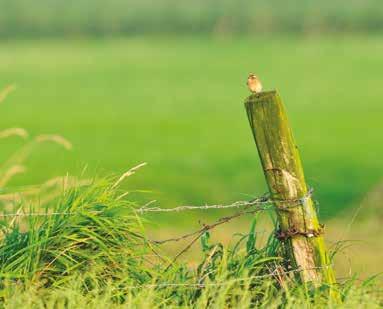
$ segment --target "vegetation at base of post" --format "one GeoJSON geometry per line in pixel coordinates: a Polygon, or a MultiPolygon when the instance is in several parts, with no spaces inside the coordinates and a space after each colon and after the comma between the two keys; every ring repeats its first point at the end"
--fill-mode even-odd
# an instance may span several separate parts
{"type": "MultiPolygon", "coordinates": [[[[182,262],[171,263],[171,259],[162,254],[159,246],[153,246],[146,236],[142,226],[142,220],[134,210],[138,207],[135,202],[118,198],[121,194],[120,190],[114,187],[115,179],[94,179],[91,184],[66,190],[56,199],[50,202],[50,211],[44,216],[29,216],[5,219],[1,223],[2,236],[0,243],[0,294],[2,306],[9,308],[86,307],[116,307],[145,306],[153,308],[162,308],[181,306],[186,308],[215,307],[243,307],[256,306],[274,308],[297,306],[328,306],[353,308],[362,303],[370,307],[378,307],[383,300],[372,279],[359,283],[355,277],[340,283],[338,287],[343,299],[343,305],[335,304],[328,296],[328,285],[310,289],[294,281],[295,270],[287,268],[281,257],[279,242],[273,232],[264,246],[257,245],[256,218],[251,226],[248,234],[239,236],[233,247],[225,248],[222,244],[210,242],[210,234],[206,233],[200,238],[203,258],[195,269],[182,262]]],[[[33,214],[33,206],[20,204],[19,209],[26,207],[33,214]]]]}

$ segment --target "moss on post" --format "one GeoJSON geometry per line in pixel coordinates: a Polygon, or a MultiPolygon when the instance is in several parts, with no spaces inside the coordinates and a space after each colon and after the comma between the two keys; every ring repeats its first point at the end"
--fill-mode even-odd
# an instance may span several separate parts
{"type": "Polygon", "coordinates": [[[314,204],[306,184],[299,153],[293,137],[282,101],[277,91],[270,91],[251,95],[245,102],[246,109],[263,168],[264,173],[271,196],[275,201],[280,227],[279,236],[285,247],[287,257],[292,266],[301,269],[300,276],[302,282],[306,283],[310,282],[317,286],[323,283],[332,285],[336,283],[335,278],[323,237],[323,227],[319,224],[314,204]]]}

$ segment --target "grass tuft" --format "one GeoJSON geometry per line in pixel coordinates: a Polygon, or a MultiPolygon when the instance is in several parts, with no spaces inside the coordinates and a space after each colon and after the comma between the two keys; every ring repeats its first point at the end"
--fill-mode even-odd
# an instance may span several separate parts
{"type": "Polygon", "coordinates": [[[111,186],[106,180],[98,180],[87,186],[68,190],[50,207],[45,209],[45,216],[35,216],[36,212],[31,206],[26,212],[32,213],[20,219],[1,222],[3,237],[0,247],[0,273],[3,278],[43,282],[45,287],[62,285],[73,272],[85,273],[91,271],[96,271],[100,280],[105,281],[119,276],[122,269],[127,269],[130,277],[137,283],[144,281],[148,278],[143,265],[145,255],[147,251],[139,220],[132,210],[132,204],[126,201],[116,200],[116,190],[111,190],[111,186]]]}
{"type": "MultiPolygon", "coordinates": [[[[344,304],[336,304],[328,295],[328,286],[314,289],[301,285],[295,280],[294,273],[286,268],[281,257],[281,247],[272,232],[264,246],[257,245],[256,232],[257,221],[255,217],[248,234],[242,235],[234,245],[228,248],[219,243],[211,243],[209,233],[205,233],[200,239],[203,259],[195,270],[183,263],[172,263],[168,266],[170,260],[158,254],[159,248],[154,246],[146,239],[141,219],[134,210],[139,206],[133,202],[117,198],[122,194],[114,185],[117,179],[95,179],[89,185],[65,189],[61,196],[45,208],[45,216],[26,216],[1,222],[2,237],[0,241],[0,302],[7,308],[67,308],[79,307],[94,308],[106,307],[110,308],[129,307],[164,308],[180,307],[187,308],[256,307],[275,308],[310,307],[357,308],[361,305],[366,308],[377,308],[383,303],[380,292],[372,279],[360,284],[354,278],[339,285],[344,304]]],[[[26,209],[20,204],[19,213],[36,213],[32,206],[26,209]]]]}

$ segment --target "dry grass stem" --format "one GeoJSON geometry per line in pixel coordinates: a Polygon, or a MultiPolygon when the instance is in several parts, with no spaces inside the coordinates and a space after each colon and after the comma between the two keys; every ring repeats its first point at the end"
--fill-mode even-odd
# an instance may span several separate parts
{"type": "Polygon", "coordinates": [[[0,187],[4,187],[15,175],[19,174],[24,173],[26,169],[24,166],[20,165],[15,165],[13,166],[12,166],[1,176],[0,181],[0,187]]]}
{"type": "Polygon", "coordinates": [[[0,91],[0,103],[5,100],[8,95],[16,88],[14,85],[9,85],[4,88],[4,89],[0,91]]]}
{"type": "Polygon", "coordinates": [[[42,134],[44,135],[40,135],[35,138],[36,142],[40,143],[45,142],[53,142],[62,146],[66,149],[69,150],[71,150],[73,146],[72,145],[70,141],[59,135],[49,134],[42,134]]]}
{"type": "Polygon", "coordinates": [[[116,188],[124,179],[134,174],[135,174],[136,171],[147,164],[148,163],[144,162],[132,168],[126,172],[116,181],[112,187],[112,188],[116,188]]]}
{"type": "Polygon", "coordinates": [[[21,128],[10,128],[8,129],[7,129],[0,131],[0,138],[7,138],[13,136],[17,136],[21,137],[25,139],[29,136],[28,132],[25,129],[21,128]]]}

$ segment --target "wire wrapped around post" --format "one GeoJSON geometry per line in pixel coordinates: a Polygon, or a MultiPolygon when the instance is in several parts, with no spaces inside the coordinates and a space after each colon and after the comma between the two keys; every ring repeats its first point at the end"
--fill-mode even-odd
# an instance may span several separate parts
{"type": "Polygon", "coordinates": [[[335,287],[335,276],[330,262],[330,258],[326,248],[323,236],[323,229],[318,220],[313,200],[305,181],[303,169],[299,153],[287,117],[283,103],[277,91],[269,91],[253,94],[246,99],[245,106],[253,135],[256,143],[264,174],[269,188],[270,196],[276,207],[280,229],[277,233],[285,249],[286,258],[292,268],[305,269],[298,275],[303,283],[311,283],[315,286],[327,285],[331,287],[331,293],[334,297],[340,299],[335,287]],[[290,206],[288,200],[300,200],[299,205],[290,206]]]}

